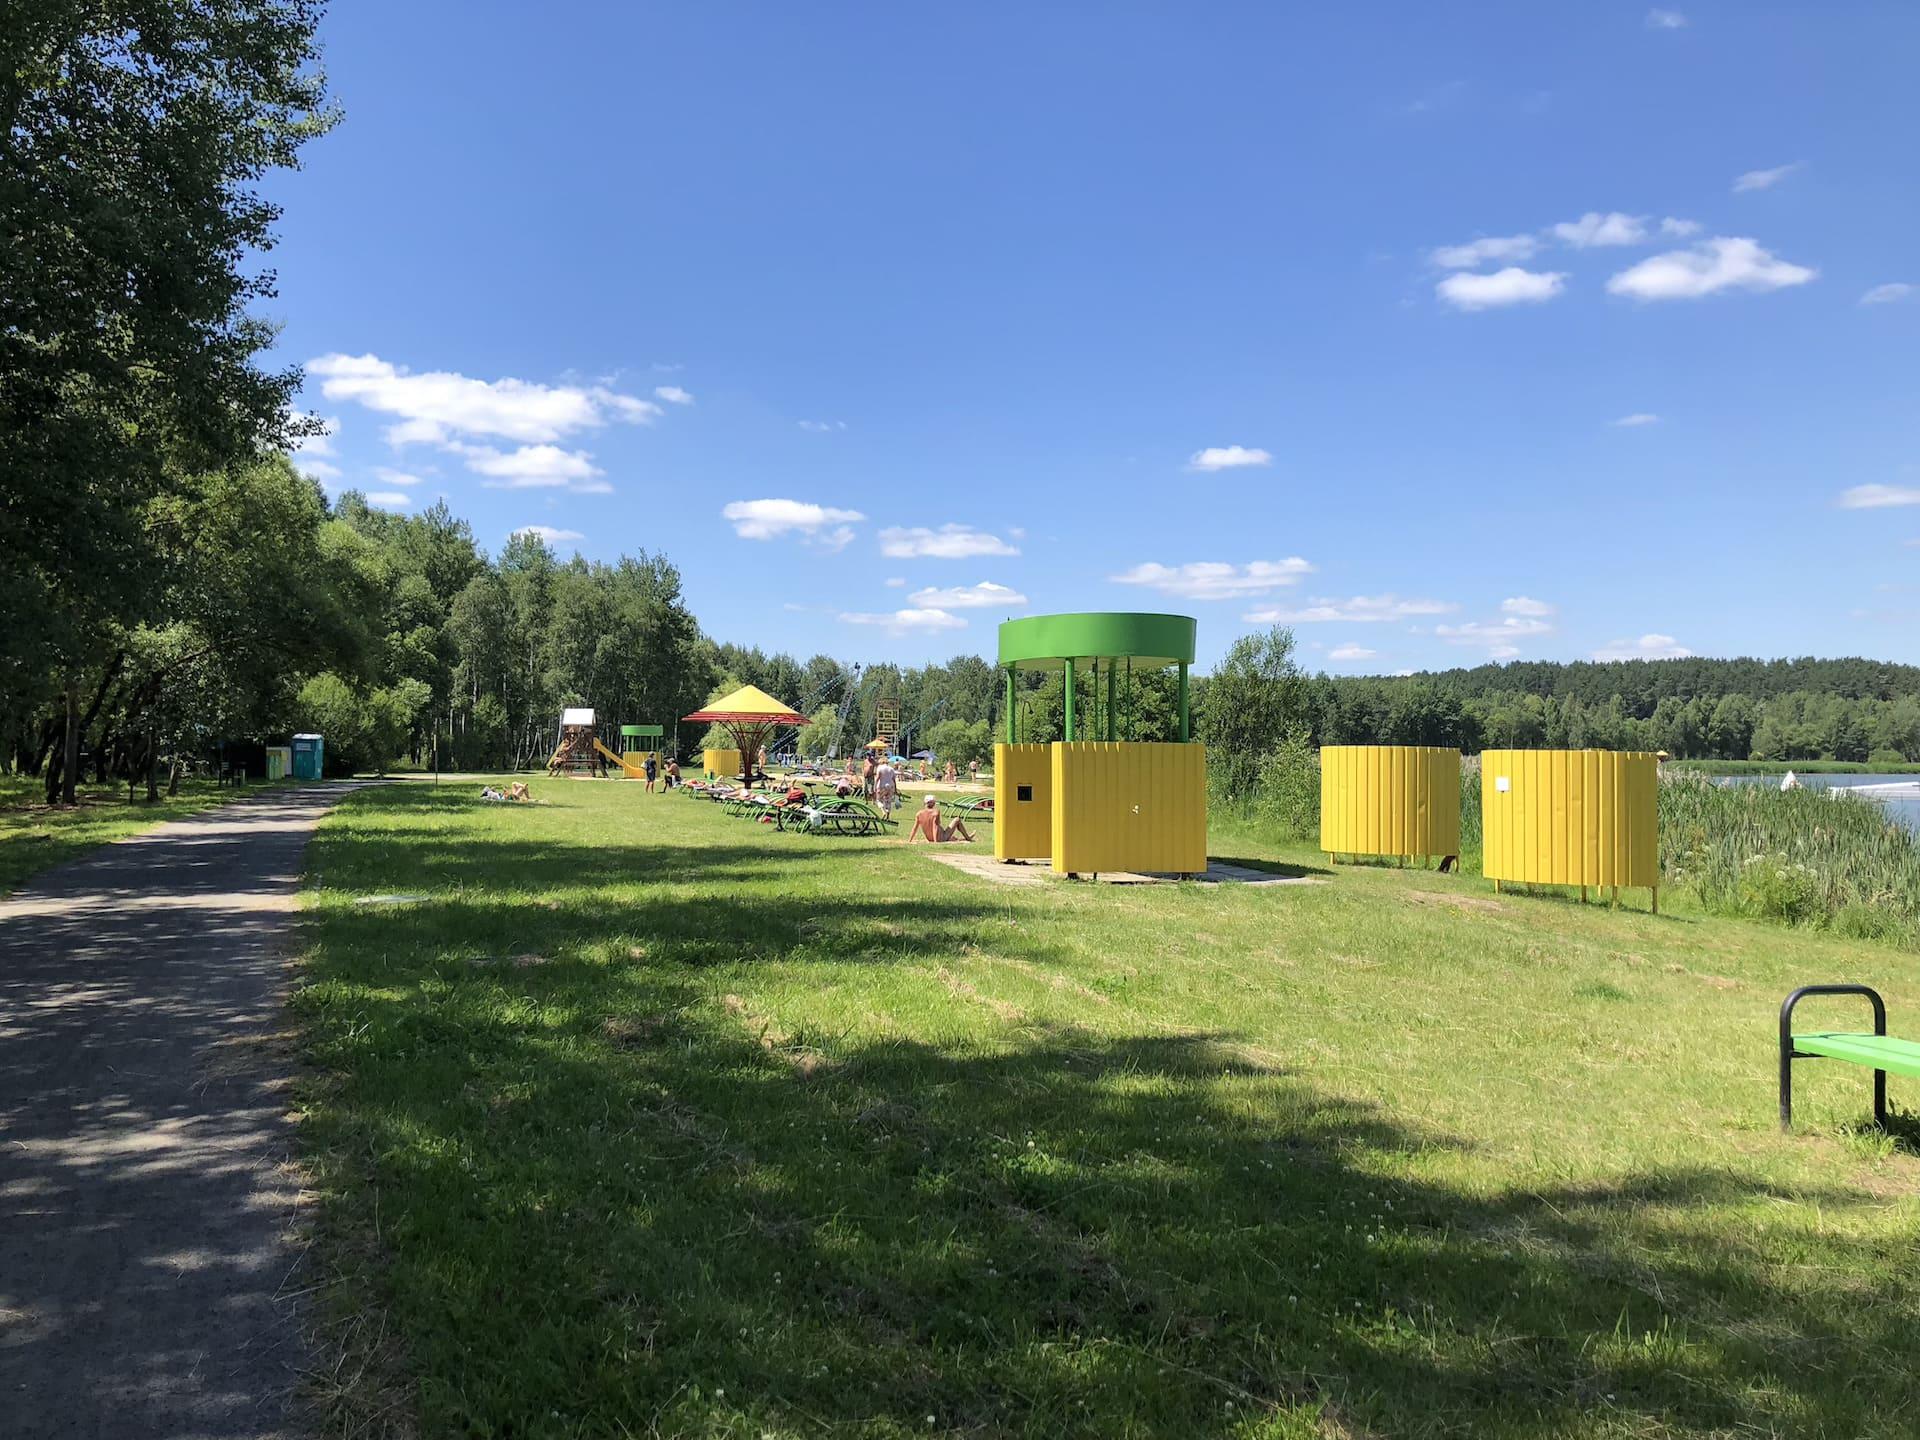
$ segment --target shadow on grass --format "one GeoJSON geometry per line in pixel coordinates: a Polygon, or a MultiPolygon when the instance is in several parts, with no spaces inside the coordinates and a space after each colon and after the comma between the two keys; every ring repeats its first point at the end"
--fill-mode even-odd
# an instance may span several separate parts
{"type": "Polygon", "coordinates": [[[1209,861],[1292,878],[1333,875],[1333,871],[1326,867],[1279,861],[1270,858],[1216,854],[1209,856],[1209,861]]]}
{"type": "Polygon", "coordinates": [[[1864,1434],[1871,1417],[1911,1406],[1911,1288],[1862,1241],[1826,1233],[1818,1269],[1711,1213],[1789,1199],[1846,1209],[1858,1196],[1778,1193],[1740,1173],[1683,1168],[1615,1183],[1477,1198],[1419,1178],[1423,1158],[1452,1144],[1251,1059],[1232,1035],[1101,1037],[1047,1030],[986,1051],[907,1041],[838,1047],[827,1037],[795,1037],[664,976],[635,1011],[546,996],[541,1022],[472,1028],[448,998],[362,999],[351,1038],[322,1015],[322,1056],[355,1077],[319,1111],[334,1181],[378,1196],[393,1255],[390,1294],[422,1375],[426,1425],[532,1434],[555,1411],[587,1433],[703,1433],[733,1424],[890,1433],[1233,1435],[1262,1415],[1336,1433],[1558,1435],[1631,1432],[1774,1431],[1791,1414],[1821,1433],[1864,1434]],[[385,1056],[411,1052],[412,1084],[385,1056]]]}

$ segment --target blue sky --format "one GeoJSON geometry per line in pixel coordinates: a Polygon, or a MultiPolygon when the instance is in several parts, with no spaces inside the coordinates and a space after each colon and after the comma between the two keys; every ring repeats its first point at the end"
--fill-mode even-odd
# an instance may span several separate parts
{"type": "Polygon", "coordinates": [[[271,190],[282,203],[280,357],[308,364],[307,403],[337,429],[302,460],[325,479],[415,510],[443,494],[491,549],[528,524],[593,558],[664,549],[709,634],[766,648],[912,661],[993,650],[995,623],[1011,613],[1160,608],[1198,616],[1204,663],[1263,622],[1294,623],[1309,665],[1349,674],[1594,654],[1863,654],[1920,662],[1920,174],[1917,10],[1905,4],[1282,6],[1260,4],[540,6],[339,0],[323,29],[327,67],[346,120],[271,190]]]}

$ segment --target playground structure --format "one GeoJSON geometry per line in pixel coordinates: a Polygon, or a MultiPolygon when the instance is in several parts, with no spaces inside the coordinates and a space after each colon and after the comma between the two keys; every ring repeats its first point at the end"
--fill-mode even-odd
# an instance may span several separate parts
{"type": "Polygon", "coordinates": [[[1647,888],[1657,914],[1659,878],[1657,809],[1658,761],[1649,752],[1486,750],[1481,755],[1484,874],[1499,889],[1502,882],[1578,886],[1585,901],[1590,887],[1609,887],[1616,903],[1620,887],[1647,888]]]}
{"type": "Polygon", "coordinates": [[[683,718],[687,721],[719,725],[734,739],[737,752],[738,773],[743,785],[748,785],[774,731],[782,727],[805,725],[808,718],[754,686],[748,685],[683,718]]]}
{"type": "Polygon", "coordinates": [[[595,711],[588,707],[569,707],[562,711],[555,749],[545,767],[549,775],[586,775],[600,769],[603,762],[618,768],[626,779],[645,779],[645,763],[651,757],[658,765],[664,729],[661,725],[621,725],[620,730],[624,753],[616,753],[600,738],[595,711]],[[637,749],[627,742],[638,739],[652,739],[655,744],[648,750],[637,749]]]}
{"type": "Polygon", "coordinates": [[[1457,857],[1460,852],[1460,751],[1450,748],[1414,746],[1324,746],[1320,752],[1321,786],[1320,850],[1331,855],[1380,856],[1427,861],[1434,857],[1457,857]]]}
{"type": "Polygon", "coordinates": [[[999,627],[999,663],[1006,680],[1006,740],[995,747],[995,858],[1004,861],[1047,859],[1055,872],[1070,875],[1122,872],[1197,874],[1207,869],[1205,748],[1190,741],[1188,673],[1195,654],[1195,620],[1177,615],[1109,612],[1036,616],[1007,621],[999,627]],[[1178,743],[1133,742],[1135,674],[1177,666],[1178,743]],[[1064,740],[1047,744],[1020,742],[1018,674],[1024,670],[1062,673],[1064,740]],[[1080,725],[1078,679],[1083,670],[1091,676],[1092,725],[1080,725]]]}

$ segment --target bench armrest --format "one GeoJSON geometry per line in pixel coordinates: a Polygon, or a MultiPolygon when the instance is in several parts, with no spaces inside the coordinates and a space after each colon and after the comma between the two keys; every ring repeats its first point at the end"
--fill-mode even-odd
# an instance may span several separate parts
{"type": "Polygon", "coordinates": [[[1818,984],[1799,987],[1789,994],[1782,1004],[1779,1020],[1781,1046],[1784,1054],[1792,1049],[1792,1017],[1796,1006],[1803,998],[1814,995],[1859,995],[1869,999],[1874,1017],[1874,1035],[1886,1035],[1886,1010],[1884,1000],[1877,991],[1867,986],[1855,984],[1818,984]]]}

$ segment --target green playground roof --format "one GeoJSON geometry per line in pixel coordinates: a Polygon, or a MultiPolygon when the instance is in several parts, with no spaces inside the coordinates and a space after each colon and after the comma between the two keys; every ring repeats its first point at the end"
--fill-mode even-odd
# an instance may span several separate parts
{"type": "Polygon", "coordinates": [[[999,665],[1031,670],[1057,670],[1068,660],[1130,661],[1135,668],[1153,669],[1194,662],[1197,623],[1190,617],[1168,614],[1125,612],[1087,612],[1024,617],[1003,622],[999,628],[999,665]]]}
{"type": "Polygon", "coordinates": [[[625,738],[660,737],[664,735],[664,727],[658,724],[650,725],[624,725],[620,726],[620,735],[625,738]]]}

